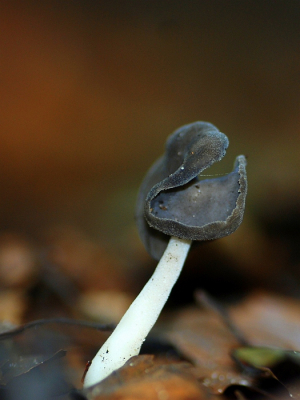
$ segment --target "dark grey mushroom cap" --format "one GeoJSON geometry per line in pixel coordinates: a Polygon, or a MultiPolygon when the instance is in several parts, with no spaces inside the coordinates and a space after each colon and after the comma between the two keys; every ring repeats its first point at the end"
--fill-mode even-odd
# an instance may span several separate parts
{"type": "Polygon", "coordinates": [[[206,122],[197,122],[183,126],[175,131],[167,140],[165,154],[151,167],[142,184],[139,192],[136,211],[136,219],[140,236],[147,250],[153,258],[160,259],[168,243],[170,236],[199,241],[217,239],[233,233],[239,226],[243,218],[247,190],[246,167],[245,157],[241,155],[236,158],[233,171],[224,176],[211,179],[199,180],[198,176],[202,171],[223,158],[229,143],[227,137],[211,124],[206,122]]]}

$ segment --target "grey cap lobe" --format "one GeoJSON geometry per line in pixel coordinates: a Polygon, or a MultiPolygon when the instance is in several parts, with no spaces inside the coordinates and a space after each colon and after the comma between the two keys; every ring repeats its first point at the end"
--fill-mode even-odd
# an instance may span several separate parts
{"type": "Polygon", "coordinates": [[[224,157],[229,144],[228,138],[213,125],[206,122],[196,122],[184,126],[175,131],[167,140],[165,153],[149,170],[141,186],[138,197],[136,212],[137,224],[140,236],[148,252],[157,260],[161,257],[167,245],[170,236],[193,240],[211,240],[227,236],[236,230],[242,221],[247,190],[246,161],[244,156],[237,156],[232,172],[224,176],[211,179],[199,180],[198,175],[207,168],[224,157]]]}

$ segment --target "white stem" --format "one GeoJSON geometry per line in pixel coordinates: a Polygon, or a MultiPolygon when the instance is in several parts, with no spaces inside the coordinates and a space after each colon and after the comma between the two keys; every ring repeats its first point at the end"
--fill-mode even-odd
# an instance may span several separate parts
{"type": "Polygon", "coordinates": [[[146,337],[158,318],[181,271],[192,241],[171,237],[168,245],[152,276],[126,312],[113,332],[95,356],[86,375],[84,382],[84,387],[88,387],[99,382],[105,378],[115,370],[123,366],[126,361],[133,356],[138,355],[141,347],[146,337]]]}

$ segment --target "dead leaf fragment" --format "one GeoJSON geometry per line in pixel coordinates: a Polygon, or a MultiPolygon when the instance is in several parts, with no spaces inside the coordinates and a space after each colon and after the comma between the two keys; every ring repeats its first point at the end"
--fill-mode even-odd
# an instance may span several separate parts
{"type": "Polygon", "coordinates": [[[300,350],[300,304],[299,300],[285,297],[272,295],[262,292],[258,292],[250,295],[242,302],[230,309],[230,316],[235,324],[244,332],[250,342],[255,346],[259,346],[278,347],[283,349],[300,350]]]}
{"type": "Polygon", "coordinates": [[[213,393],[218,394],[223,393],[226,388],[230,385],[234,385],[251,386],[253,378],[244,376],[231,358],[230,354],[233,349],[239,346],[239,342],[237,340],[228,329],[218,315],[210,310],[202,310],[192,307],[177,314],[164,335],[179,351],[181,354],[195,365],[197,375],[203,384],[213,393]]]}
{"type": "Polygon", "coordinates": [[[151,400],[197,400],[206,399],[210,397],[208,392],[204,386],[199,383],[192,371],[192,367],[187,363],[169,363],[164,360],[154,359],[152,355],[134,356],[121,368],[104,380],[91,388],[83,391],[88,400],[151,400]]]}

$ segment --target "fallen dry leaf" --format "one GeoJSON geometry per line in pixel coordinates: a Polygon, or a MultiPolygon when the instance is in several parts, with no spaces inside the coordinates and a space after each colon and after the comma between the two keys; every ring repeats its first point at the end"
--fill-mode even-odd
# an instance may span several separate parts
{"type": "Polygon", "coordinates": [[[88,400],[148,400],[180,400],[184,399],[195,400],[206,399],[210,397],[209,393],[204,386],[199,383],[192,371],[192,366],[186,363],[174,363],[163,360],[155,359],[152,355],[134,356],[121,368],[100,383],[84,391],[88,400]]]}
{"type": "Polygon", "coordinates": [[[163,335],[169,341],[179,350],[182,355],[193,363],[196,367],[197,375],[204,385],[210,389],[213,393],[220,394],[230,385],[236,384],[246,386],[251,386],[253,382],[253,378],[244,376],[230,356],[231,350],[241,345],[238,341],[232,334],[224,324],[219,315],[209,310],[205,310],[195,307],[191,307],[176,314],[174,319],[163,335]]]}
{"type": "Polygon", "coordinates": [[[296,299],[288,298],[281,296],[271,295],[264,292],[258,292],[249,295],[244,301],[233,307],[229,310],[231,319],[244,333],[248,340],[254,346],[258,346],[279,347],[285,349],[296,350],[300,350],[300,301],[296,299]]]}

